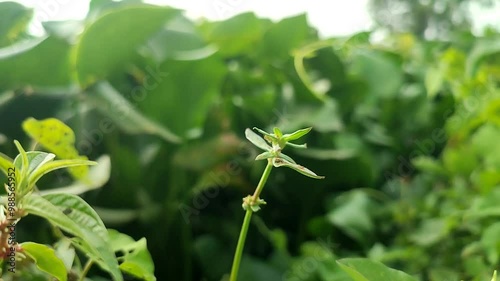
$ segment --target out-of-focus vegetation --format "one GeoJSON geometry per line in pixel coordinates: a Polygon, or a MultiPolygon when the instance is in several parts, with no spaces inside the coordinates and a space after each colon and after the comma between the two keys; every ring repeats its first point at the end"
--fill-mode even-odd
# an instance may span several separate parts
{"type": "MultiPolygon", "coordinates": [[[[309,126],[314,128],[306,137],[309,149],[290,153],[295,160],[326,178],[317,182],[285,169],[275,169],[262,196],[268,204],[252,219],[238,280],[352,280],[341,268],[363,280],[386,280],[371,273],[384,271],[378,262],[405,271],[418,280],[489,280],[500,264],[500,88],[500,33],[491,31],[483,36],[472,35],[470,31],[449,29],[454,35],[445,40],[426,40],[418,34],[394,32],[381,42],[372,43],[370,31],[344,38],[320,39],[303,14],[275,22],[246,13],[221,22],[191,21],[178,10],[130,1],[91,1],[90,13],[84,21],[44,22],[47,37],[35,38],[25,31],[32,11],[12,2],[0,2],[0,28],[0,151],[15,156],[14,138],[29,143],[20,126],[26,118],[58,117],[75,130],[77,149],[92,160],[105,153],[111,157],[111,174],[106,186],[82,195],[99,212],[105,224],[138,239],[145,236],[154,261],[157,280],[219,280],[229,272],[243,214],[241,199],[252,192],[266,163],[252,161],[259,154],[244,138],[245,127],[271,128],[278,125],[285,133],[309,126]],[[344,257],[368,257],[372,262],[344,257]]],[[[18,225],[18,237],[51,244],[50,226],[35,220],[18,225]]],[[[67,185],[66,173],[43,178],[39,188],[67,185]]],[[[391,270],[389,276],[409,278],[391,270]]]]}
{"type": "Polygon", "coordinates": [[[492,8],[497,2],[493,0],[417,0],[370,0],[371,13],[378,26],[383,28],[391,32],[409,32],[420,37],[424,37],[441,38],[456,35],[458,31],[466,31],[471,29],[474,20],[478,21],[478,18],[474,19],[470,11],[472,6],[475,5],[485,8],[492,8]]]}

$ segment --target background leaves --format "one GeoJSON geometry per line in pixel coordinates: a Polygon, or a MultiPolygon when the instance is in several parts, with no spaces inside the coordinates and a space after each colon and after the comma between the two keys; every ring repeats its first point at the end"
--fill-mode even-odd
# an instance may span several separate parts
{"type": "MultiPolygon", "coordinates": [[[[178,10],[131,1],[91,1],[89,16],[81,21],[44,23],[48,34],[40,39],[26,33],[31,10],[10,2],[0,3],[0,150],[12,159],[17,153],[13,140],[29,143],[21,124],[27,117],[60,119],[74,130],[77,153],[92,159],[108,154],[111,164],[108,181],[102,188],[89,190],[82,197],[101,213],[105,224],[126,233],[131,257],[144,253],[146,239],[157,280],[220,280],[228,272],[242,217],[241,198],[251,193],[266,163],[253,160],[260,153],[245,140],[245,128],[258,127],[270,131],[276,125],[286,134],[304,127],[314,127],[305,137],[309,150],[290,150],[290,157],[326,178],[320,182],[305,178],[289,169],[274,169],[262,198],[269,202],[251,224],[240,280],[351,280],[335,260],[358,255],[372,260],[340,260],[356,277],[370,278],[364,270],[374,270],[404,279],[409,277],[384,268],[378,262],[406,272],[416,280],[489,280],[499,264],[500,251],[496,242],[500,177],[498,144],[500,91],[498,32],[491,30],[483,35],[471,34],[462,24],[447,29],[429,41],[424,31],[438,23],[418,21],[436,18],[434,7],[423,17],[414,16],[421,10],[409,9],[411,21],[392,21],[402,26],[389,26],[392,31],[380,39],[376,32],[365,32],[342,38],[320,38],[305,14],[274,22],[248,12],[224,21],[191,21],[178,10]]],[[[67,187],[73,181],[66,172],[45,175],[36,186],[44,193],[53,188],[67,187]]],[[[47,214],[47,208],[61,214],[66,208],[41,197],[31,197],[27,203],[33,213],[47,214]]],[[[151,279],[152,264],[145,273],[142,265],[112,265],[104,259],[103,266],[118,272],[120,266],[136,277],[151,279]]],[[[49,241],[43,223],[33,222],[39,231],[23,232],[32,241],[49,241]]],[[[102,258],[94,246],[73,238],[73,243],[90,251],[94,259],[102,258]]],[[[104,237],[85,232],[89,239],[99,239],[98,247],[110,248],[104,237]]],[[[454,1],[442,1],[446,12],[442,16],[453,14],[454,1]]],[[[406,5],[424,6],[429,1],[406,1],[406,5]]],[[[52,223],[73,225],[75,221],[65,215],[66,221],[52,223]]],[[[103,273],[96,270],[89,275],[97,281],[103,273]]],[[[80,215],[97,219],[85,212],[80,215]]],[[[108,259],[115,252],[107,250],[108,259]]]]}

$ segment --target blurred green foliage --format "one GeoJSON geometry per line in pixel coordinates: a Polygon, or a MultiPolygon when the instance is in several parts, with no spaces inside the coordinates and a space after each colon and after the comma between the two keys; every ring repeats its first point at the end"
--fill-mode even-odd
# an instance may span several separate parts
{"type": "MultiPolygon", "coordinates": [[[[12,138],[27,140],[20,128],[26,118],[58,117],[75,130],[77,149],[92,160],[103,154],[111,155],[111,180],[101,189],[88,192],[83,197],[95,207],[107,226],[119,229],[136,239],[146,236],[155,264],[157,280],[220,280],[229,270],[242,219],[241,198],[252,192],[264,167],[262,163],[252,161],[258,153],[244,138],[244,128],[255,126],[268,129],[278,125],[285,133],[312,125],[313,131],[307,136],[308,150],[294,152],[291,156],[327,179],[317,182],[285,169],[275,170],[262,197],[268,203],[252,221],[240,273],[240,280],[351,280],[341,267],[358,277],[381,266],[358,259],[335,262],[340,258],[360,256],[403,270],[418,280],[491,280],[492,272],[500,266],[500,145],[500,33],[491,32],[482,38],[461,30],[453,40],[427,41],[408,33],[394,33],[383,41],[374,43],[368,31],[345,38],[320,39],[303,14],[275,22],[246,13],[221,22],[191,21],[177,10],[129,1],[92,1],[88,18],[80,22],[45,22],[47,37],[33,38],[24,31],[31,11],[11,2],[0,3],[0,9],[17,16],[2,18],[0,45],[0,131],[3,136],[0,151],[13,155],[12,138]]],[[[32,233],[19,226],[20,235],[44,241],[51,237],[41,229],[32,233]]],[[[66,182],[67,174],[45,178],[45,184],[56,187],[66,182]]]]}
{"type": "Polygon", "coordinates": [[[373,18],[378,26],[391,32],[409,32],[420,37],[433,38],[453,37],[457,30],[470,30],[475,19],[473,18],[480,16],[480,13],[472,14],[471,10],[476,7],[489,8],[494,7],[496,0],[394,0],[370,0],[371,14],[373,18]]]}

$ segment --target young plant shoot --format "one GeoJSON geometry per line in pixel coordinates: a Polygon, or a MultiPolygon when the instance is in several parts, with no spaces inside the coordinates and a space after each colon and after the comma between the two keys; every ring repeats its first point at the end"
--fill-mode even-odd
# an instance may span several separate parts
{"type": "Polygon", "coordinates": [[[242,207],[246,211],[234,257],[230,277],[230,281],[236,281],[243,251],[245,241],[252,215],[252,213],[260,210],[260,206],[267,203],[259,197],[273,167],[288,167],[302,174],[315,179],[321,179],[325,177],[319,176],[310,170],[298,164],[289,156],[281,152],[287,146],[303,149],[307,147],[306,144],[295,144],[290,142],[298,139],[310,132],[311,128],[300,129],[290,134],[283,134],[280,129],[275,127],[272,134],[257,128],[253,128],[264,136],[264,139],[249,129],[244,130],[247,139],[256,146],[265,151],[258,155],[255,160],[267,160],[267,164],[253,195],[249,195],[243,199],[242,207]]]}

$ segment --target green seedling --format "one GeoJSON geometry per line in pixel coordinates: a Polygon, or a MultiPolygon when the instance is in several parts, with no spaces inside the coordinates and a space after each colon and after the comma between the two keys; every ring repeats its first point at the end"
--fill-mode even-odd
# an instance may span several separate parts
{"type": "Polygon", "coordinates": [[[267,160],[267,164],[253,195],[249,195],[243,199],[242,207],[246,211],[234,257],[230,277],[230,281],[236,281],[243,251],[244,245],[248,230],[252,214],[260,210],[261,206],[267,203],[259,197],[273,167],[288,167],[302,174],[315,179],[321,179],[325,177],[319,176],[310,170],[298,164],[289,156],[281,151],[287,146],[303,149],[307,147],[306,144],[296,144],[291,142],[300,138],[310,132],[312,128],[307,128],[296,131],[290,134],[283,134],[280,129],[275,127],[272,134],[257,128],[253,129],[262,134],[263,138],[248,128],[245,132],[246,137],[252,144],[265,151],[258,155],[255,160],[267,160]]]}

